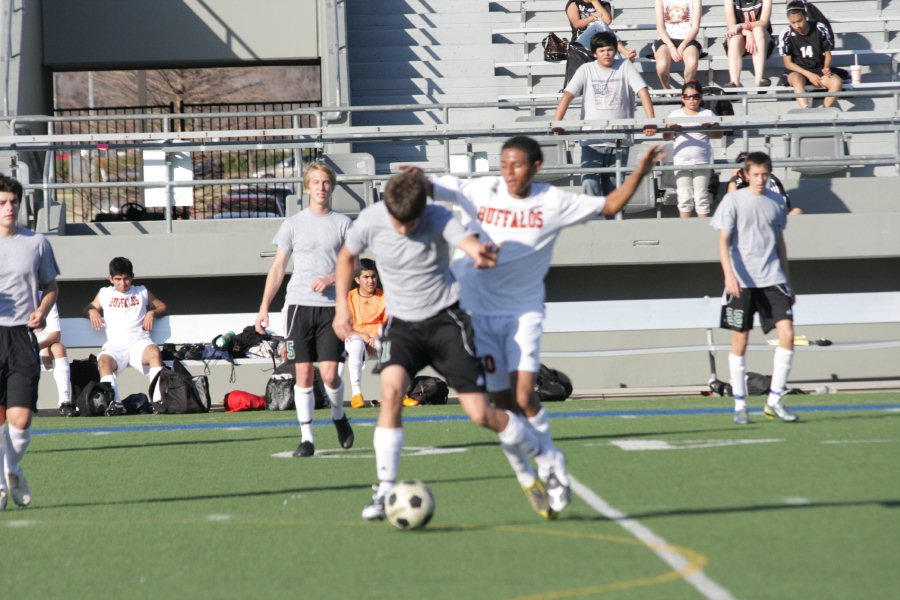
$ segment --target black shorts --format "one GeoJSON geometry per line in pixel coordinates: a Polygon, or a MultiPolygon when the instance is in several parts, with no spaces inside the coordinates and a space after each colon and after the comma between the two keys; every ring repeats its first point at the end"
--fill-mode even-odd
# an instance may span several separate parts
{"type": "Polygon", "coordinates": [[[374,372],[379,373],[387,366],[398,365],[403,367],[411,379],[426,366],[431,366],[446,379],[449,386],[461,393],[484,392],[486,388],[482,363],[477,357],[474,341],[474,334],[468,315],[455,304],[422,321],[414,322],[390,318],[383,328],[381,336],[381,348],[374,372]]]}
{"type": "MultiPolygon", "coordinates": [[[[692,40],[688,45],[696,48],[698,52],[700,57],[705,56],[701,44],[696,40],[692,40]]],[[[657,39],[653,46],[653,50],[654,54],[661,46],[665,45],[662,39],[657,39]]],[[[677,47],[682,43],[683,39],[672,39],[673,44],[677,47]]],[[[648,56],[648,58],[654,58],[654,56],[648,56]]]]}
{"type": "Polygon", "coordinates": [[[773,329],[776,323],[782,320],[793,320],[792,305],[792,294],[788,286],[784,284],[762,288],[743,288],[740,297],[723,296],[723,303],[720,322],[720,328],[743,332],[752,330],[754,315],[758,313],[763,331],[767,333],[773,329]]]}
{"type": "Polygon", "coordinates": [[[32,331],[24,326],[4,327],[0,326],[0,405],[7,408],[16,407],[28,408],[34,412],[37,407],[38,385],[40,377],[40,364],[38,343],[32,331]]]}
{"type": "Polygon", "coordinates": [[[332,326],[335,314],[334,307],[291,305],[287,306],[286,333],[285,337],[287,354],[287,360],[294,363],[329,361],[334,362],[339,362],[343,361],[344,344],[335,334],[332,326]]]}

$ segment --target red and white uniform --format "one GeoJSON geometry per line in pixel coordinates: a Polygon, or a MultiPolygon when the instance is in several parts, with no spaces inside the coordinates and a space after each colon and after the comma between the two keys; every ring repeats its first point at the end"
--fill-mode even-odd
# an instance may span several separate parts
{"type": "Polygon", "coordinates": [[[143,351],[149,344],[153,344],[149,332],[143,329],[143,322],[148,310],[149,294],[146,287],[139,285],[132,285],[130,289],[124,293],[116,291],[113,285],[99,290],[98,296],[102,309],[108,343],[103,346],[101,353],[111,355],[118,365],[117,374],[121,374],[129,365],[146,374],[142,359],[143,351]]]}

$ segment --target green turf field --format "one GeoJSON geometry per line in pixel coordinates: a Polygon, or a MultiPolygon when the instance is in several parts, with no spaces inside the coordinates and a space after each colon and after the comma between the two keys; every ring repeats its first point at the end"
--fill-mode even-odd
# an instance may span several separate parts
{"type": "Polygon", "coordinates": [[[900,598],[900,393],[865,393],[790,398],[802,421],[794,426],[766,420],[755,412],[751,426],[734,426],[722,400],[697,397],[618,401],[576,401],[552,405],[554,434],[567,453],[577,495],[560,519],[548,523],[532,513],[491,433],[458,419],[424,419],[462,414],[458,406],[407,408],[406,445],[400,476],[427,480],[435,495],[438,510],[426,531],[402,532],[385,523],[363,523],[358,514],[371,495],[375,464],[371,449],[374,409],[349,411],[356,430],[356,447],[340,451],[326,411],[316,411],[317,458],[294,459],[272,456],[293,450],[298,442],[293,413],[253,413],[77,419],[37,417],[33,442],[23,465],[35,498],[28,510],[11,505],[0,516],[1,598],[392,598],[500,599],[611,598],[657,599],[696,598],[900,598]]]}

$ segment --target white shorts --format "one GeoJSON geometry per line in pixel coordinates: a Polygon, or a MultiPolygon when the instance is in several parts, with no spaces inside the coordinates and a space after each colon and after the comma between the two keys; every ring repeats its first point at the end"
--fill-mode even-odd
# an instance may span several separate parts
{"type": "MultiPolygon", "coordinates": [[[[377,354],[380,348],[380,339],[376,338],[374,344],[374,353],[366,346],[366,358],[374,358],[377,354]]],[[[364,339],[362,335],[357,333],[350,336],[345,342],[345,349],[349,348],[350,341],[356,340],[360,341],[364,343],[364,339]]]]}
{"type": "Polygon", "coordinates": [[[46,324],[43,329],[34,331],[34,333],[39,343],[44,341],[51,333],[61,331],[61,326],[59,314],[55,306],[54,306],[45,317],[46,324]]]}
{"type": "Polygon", "coordinates": [[[540,341],[542,333],[543,314],[537,310],[514,316],[471,315],[471,322],[474,330],[477,352],[483,363],[486,375],[486,386],[489,392],[506,390],[510,388],[509,374],[516,371],[540,372],[540,341]]]}
{"type": "Polygon", "coordinates": [[[156,344],[151,340],[138,340],[128,345],[115,345],[107,344],[101,349],[100,356],[104,355],[108,355],[116,362],[117,366],[116,375],[121,375],[129,365],[145,375],[149,373],[149,368],[143,364],[142,356],[145,349],[149,346],[156,344]]]}

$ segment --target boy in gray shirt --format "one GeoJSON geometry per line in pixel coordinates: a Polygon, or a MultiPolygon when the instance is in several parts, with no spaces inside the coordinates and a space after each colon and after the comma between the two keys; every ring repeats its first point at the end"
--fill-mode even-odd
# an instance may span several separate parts
{"type": "Polygon", "coordinates": [[[31,503],[32,495],[20,464],[30,443],[32,417],[37,405],[40,364],[38,344],[33,330],[46,326],[46,316],[55,303],[58,292],[56,281],[59,271],[50,244],[44,236],[18,226],[17,221],[23,186],[16,180],[0,174],[0,378],[0,433],[4,437],[0,442],[0,512],[5,509],[10,495],[18,506],[25,507],[31,503]]]}
{"type": "Polygon", "coordinates": [[[775,352],[771,386],[764,412],[770,418],[778,418],[785,422],[794,422],[798,418],[787,410],[781,399],[792,364],[794,332],[792,307],[796,298],[789,284],[787,254],[783,234],[787,222],[785,197],[768,188],[767,182],[771,172],[771,161],[767,153],[753,152],[746,156],[745,165],[748,186],[725,195],[709,224],[719,231],[719,253],[725,284],[720,327],[732,330],[732,347],[729,356],[729,368],[735,404],[734,423],[741,425],[750,423],[746,406],[746,349],[755,314],[759,313],[763,331],[777,330],[779,342],[775,352]]]}
{"type": "Polygon", "coordinates": [[[353,446],[354,436],[343,407],[343,382],[338,366],[343,359],[344,341],[336,337],[331,325],[334,318],[335,293],[334,284],[335,259],[350,226],[350,218],[331,209],[331,198],[336,180],[334,172],[322,163],[311,163],[304,174],[304,188],[309,196],[309,207],[284,221],[273,241],[277,248],[276,255],[267,275],[263,296],[255,324],[258,333],[264,334],[269,320],[269,307],[283,280],[288,262],[293,257],[293,271],[285,297],[287,359],[295,364],[294,400],[301,432],[301,441],[294,453],[294,457],[309,457],[314,455],[313,414],[315,403],[313,390],[314,376],[314,363],[318,362],[340,445],[347,450],[353,446]]]}
{"type": "MultiPolygon", "coordinates": [[[[363,508],[362,517],[367,520],[384,520],[384,498],[396,481],[404,436],[401,422],[402,400],[411,379],[422,369],[429,365],[439,372],[458,393],[460,403],[473,423],[497,432],[502,443],[517,447],[539,461],[565,465],[565,457],[557,448],[545,448],[528,421],[510,412],[497,409],[487,401],[483,368],[475,350],[472,330],[468,315],[458,307],[458,288],[449,267],[451,247],[457,247],[471,257],[478,268],[493,268],[498,254],[491,245],[479,242],[476,236],[467,233],[445,208],[426,202],[428,183],[420,173],[407,172],[392,177],[385,188],[385,200],[362,211],[350,231],[338,257],[336,286],[337,300],[334,328],[340,338],[352,335],[352,323],[347,298],[357,258],[366,248],[371,248],[378,262],[389,318],[382,331],[380,353],[375,371],[380,373],[382,387],[380,409],[373,441],[375,450],[378,481],[372,501],[363,508]]],[[[537,478],[525,492],[534,509],[546,519],[553,516],[544,484],[537,478]]]]}

